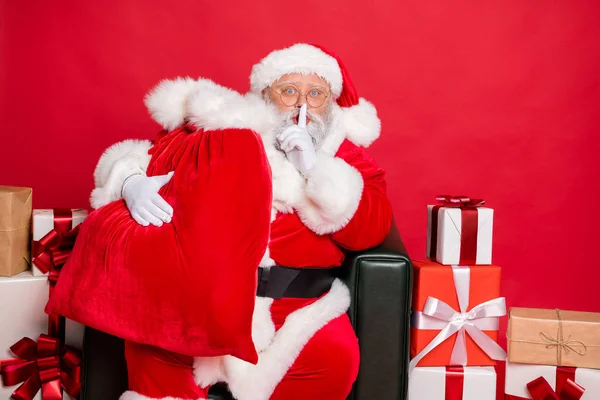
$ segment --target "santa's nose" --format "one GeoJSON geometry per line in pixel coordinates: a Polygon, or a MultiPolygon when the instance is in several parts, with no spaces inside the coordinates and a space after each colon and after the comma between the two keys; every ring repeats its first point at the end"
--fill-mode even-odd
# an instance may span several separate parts
{"type": "Polygon", "coordinates": [[[306,97],[304,96],[299,96],[298,100],[297,101],[296,106],[298,109],[302,107],[303,105],[307,103],[306,101],[306,97]]]}

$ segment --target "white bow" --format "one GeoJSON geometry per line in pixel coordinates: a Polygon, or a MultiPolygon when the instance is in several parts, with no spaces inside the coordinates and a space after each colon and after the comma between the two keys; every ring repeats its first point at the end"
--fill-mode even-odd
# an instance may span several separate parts
{"type": "Polygon", "coordinates": [[[459,300],[460,312],[455,310],[445,302],[433,297],[428,297],[422,313],[413,312],[412,325],[418,329],[441,329],[440,333],[418,354],[411,361],[409,367],[410,374],[422,358],[458,331],[458,336],[451,355],[450,365],[467,365],[466,339],[465,331],[484,352],[494,360],[502,360],[506,358],[506,353],[500,346],[481,330],[498,330],[498,317],[506,315],[506,305],[503,297],[493,299],[473,307],[470,311],[466,311],[469,303],[470,271],[469,267],[453,266],[453,272],[456,291],[459,300]]]}

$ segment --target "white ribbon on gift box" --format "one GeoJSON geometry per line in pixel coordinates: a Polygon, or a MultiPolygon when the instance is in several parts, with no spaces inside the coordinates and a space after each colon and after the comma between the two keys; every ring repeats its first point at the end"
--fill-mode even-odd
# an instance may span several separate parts
{"type": "Polygon", "coordinates": [[[442,300],[429,296],[422,312],[413,312],[411,325],[417,329],[441,329],[440,333],[418,354],[411,361],[409,367],[410,374],[420,361],[424,357],[443,342],[458,332],[457,338],[451,356],[450,365],[467,365],[466,332],[483,351],[494,360],[506,360],[506,352],[493,340],[481,330],[498,330],[498,317],[506,315],[506,309],[505,298],[501,297],[490,300],[475,306],[468,312],[470,284],[470,268],[466,266],[452,266],[455,287],[461,312],[455,310],[442,300]]]}

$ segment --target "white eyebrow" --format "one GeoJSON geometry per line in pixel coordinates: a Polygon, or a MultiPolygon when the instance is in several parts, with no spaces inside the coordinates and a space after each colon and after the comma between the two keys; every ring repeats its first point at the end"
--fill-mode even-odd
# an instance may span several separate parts
{"type": "MultiPolygon", "coordinates": [[[[277,84],[278,87],[282,85],[288,84],[301,85],[302,83],[303,82],[295,81],[284,81],[277,84]]],[[[310,87],[313,88],[318,87],[324,89],[328,89],[324,86],[319,84],[315,84],[310,87]]]]}

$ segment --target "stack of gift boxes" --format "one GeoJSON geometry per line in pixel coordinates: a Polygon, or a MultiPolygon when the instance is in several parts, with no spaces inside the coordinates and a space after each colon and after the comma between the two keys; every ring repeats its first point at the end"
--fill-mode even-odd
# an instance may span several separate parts
{"type": "Polygon", "coordinates": [[[411,316],[411,358],[409,373],[409,400],[441,400],[445,399],[486,400],[496,400],[496,373],[494,367],[496,360],[503,360],[507,354],[498,344],[499,318],[507,313],[504,298],[500,297],[501,268],[491,264],[492,252],[493,210],[483,206],[483,201],[459,196],[439,196],[439,205],[428,206],[427,261],[414,261],[413,309],[411,316]]]}
{"type": "Polygon", "coordinates": [[[32,209],[32,188],[0,185],[0,399],[64,399],[78,397],[80,385],[80,365],[84,326],[56,315],[47,315],[44,310],[53,288],[60,276],[60,270],[68,258],[78,232],[78,225],[87,217],[87,211],[80,209],[32,209]]]}
{"type": "Polygon", "coordinates": [[[411,360],[409,370],[409,400],[496,400],[496,361],[506,360],[505,400],[600,400],[600,314],[596,313],[520,308],[510,308],[507,336],[508,355],[498,344],[499,318],[506,315],[505,301],[500,295],[501,269],[492,264],[493,209],[483,206],[484,201],[461,196],[438,196],[438,205],[428,205],[427,261],[413,261],[414,273],[413,308],[411,318],[411,360]]]}

